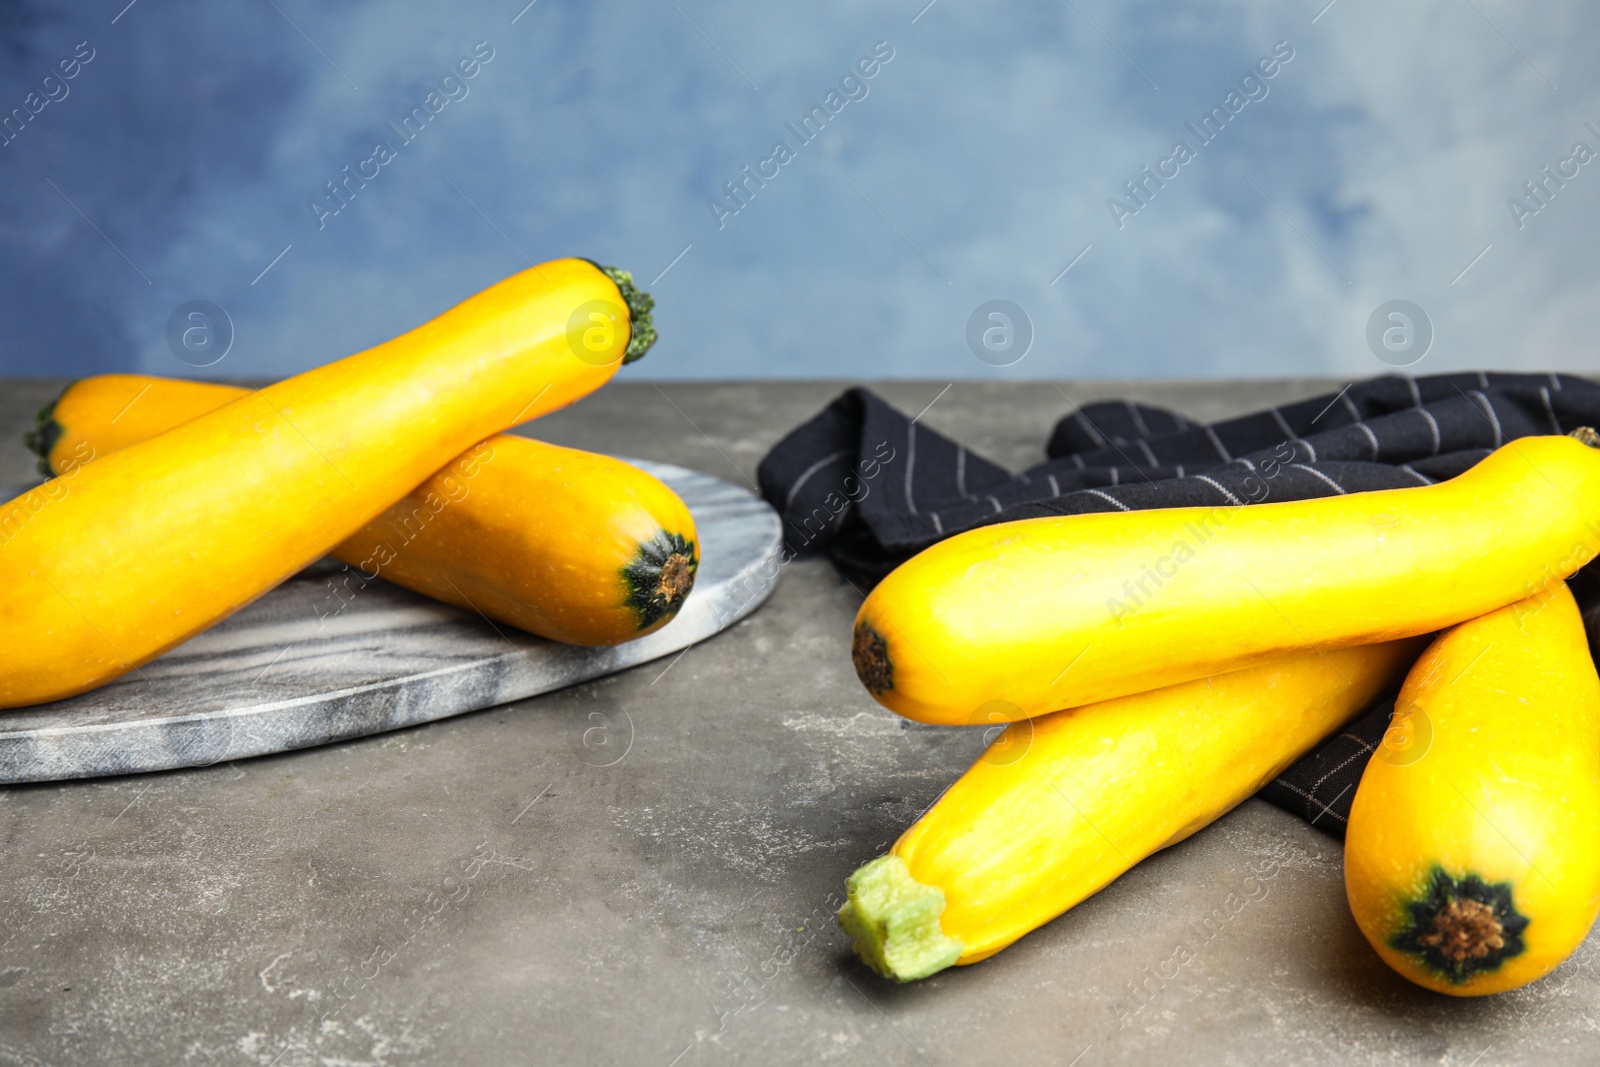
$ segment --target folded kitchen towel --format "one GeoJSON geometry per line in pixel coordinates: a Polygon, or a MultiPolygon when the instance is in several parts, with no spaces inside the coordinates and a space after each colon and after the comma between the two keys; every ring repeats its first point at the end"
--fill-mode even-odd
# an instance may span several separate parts
{"type": "MultiPolygon", "coordinates": [[[[1061,418],[1045,447],[1046,461],[1015,475],[895,409],[869,390],[852,388],[777,443],[757,471],[763,495],[782,515],[789,554],[825,552],[865,589],[914,553],[946,537],[982,525],[1032,517],[1164,507],[1235,506],[1431,484],[1458,475],[1509,440],[1530,435],[1565,433],[1581,425],[1600,427],[1600,384],[1569,375],[1474,372],[1420,377],[1386,376],[1351,384],[1338,392],[1207,425],[1158,408],[1118,401],[1089,403],[1061,418]]],[[[1392,705],[1380,704],[1271,783],[1260,795],[1335,835],[1342,835],[1355,785],[1386,727],[1392,705]]],[[[1592,564],[1572,580],[1593,644],[1600,633],[1600,564],[1592,564]]]]}

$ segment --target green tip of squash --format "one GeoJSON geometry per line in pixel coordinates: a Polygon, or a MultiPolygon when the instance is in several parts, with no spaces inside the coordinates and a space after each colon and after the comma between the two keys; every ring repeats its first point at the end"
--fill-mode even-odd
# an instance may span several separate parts
{"type": "Polygon", "coordinates": [[[881,975],[904,983],[925,978],[956,963],[964,951],[963,943],[944,934],[939,921],[946,904],[942,890],[913,880],[903,859],[891,854],[871,861],[854,872],[847,881],[848,899],[838,912],[839,925],[854,939],[855,951],[865,964],[881,975]]]}
{"type": "Polygon", "coordinates": [[[63,432],[53,415],[58,401],[54,400],[37,411],[35,419],[35,428],[24,433],[23,438],[25,446],[39,457],[38,468],[41,475],[46,478],[55,477],[55,472],[51,467],[48,457],[63,432]]]}
{"type": "Polygon", "coordinates": [[[1567,436],[1573,437],[1582,443],[1592,448],[1600,449],[1600,433],[1588,426],[1580,426],[1569,432],[1567,436]]]}
{"type": "Polygon", "coordinates": [[[650,312],[656,304],[652,296],[634,284],[631,273],[614,267],[596,265],[616,285],[628,308],[630,323],[630,340],[625,350],[622,362],[628,364],[644,356],[657,339],[657,332],[650,312]]]}

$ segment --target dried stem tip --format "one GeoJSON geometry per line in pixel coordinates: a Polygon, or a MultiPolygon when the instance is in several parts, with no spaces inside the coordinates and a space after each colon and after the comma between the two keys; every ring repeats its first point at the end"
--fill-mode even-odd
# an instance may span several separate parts
{"type": "Polygon", "coordinates": [[[852,645],[852,659],[859,678],[865,687],[876,696],[894,689],[893,665],[889,657],[887,643],[883,636],[868,623],[862,622],[855,629],[852,645]]]}

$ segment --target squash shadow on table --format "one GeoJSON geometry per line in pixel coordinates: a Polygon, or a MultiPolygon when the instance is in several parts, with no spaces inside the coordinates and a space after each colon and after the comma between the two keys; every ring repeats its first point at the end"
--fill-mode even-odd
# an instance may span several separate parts
{"type": "Polygon", "coordinates": [[[1591,957],[1600,955],[1600,938],[1593,935],[1560,968],[1524,988],[1490,996],[1454,997],[1417,986],[1390,968],[1369,944],[1349,911],[1341,879],[1323,888],[1321,913],[1325,936],[1300,942],[1304,969],[1325,975],[1328,991],[1355,1008],[1370,1011],[1390,1022],[1444,1027],[1469,1025],[1474,1032],[1527,1026],[1533,1016],[1574,992],[1565,988],[1569,983],[1580,982],[1584,973],[1593,969],[1591,957]]]}
{"type": "Polygon", "coordinates": [[[1111,913],[1127,906],[1128,897],[1144,892],[1145,884],[1140,875],[1129,872],[1098,893],[989,958],[970,965],[953,966],[924,979],[902,983],[879,976],[858,958],[847,940],[833,948],[830,972],[854,985],[888,1019],[898,1022],[902,1014],[926,1018],[922,1013],[937,1012],[947,1000],[984,1003],[997,1012],[1002,1005],[1017,1006],[1041,996],[1060,1004],[1072,1002],[1074,1026],[1085,1035],[1114,1032],[1117,1028],[1113,991],[1093,963],[1103,948],[1100,937],[1111,913]]]}
{"type": "MultiPolygon", "coordinates": [[[[1120,1031],[1113,989],[1097,964],[1106,948],[1100,937],[1108,913],[1123,904],[1092,898],[992,957],[969,966],[952,967],[920,981],[901,984],[880,977],[855,957],[846,943],[833,950],[827,972],[837,981],[841,1003],[851,1004],[862,1030],[871,1030],[883,1049],[901,1047],[899,1063],[936,1063],[1037,1062],[1038,1049],[1055,1049],[1062,1053],[1056,1062],[1063,1066],[1091,1047],[1106,1050],[1123,1044],[1130,1036],[1120,1031]]],[[[1140,892],[1144,883],[1135,874],[1134,884],[1109,889],[1113,896],[1140,892]]],[[[1174,1062],[1170,1056],[1150,1056],[1146,1062],[1174,1062]]]]}
{"type": "MultiPolygon", "coordinates": [[[[1131,872],[992,958],[969,967],[954,967],[921,981],[902,984],[883,979],[857,960],[847,943],[832,946],[824,970],[856,988],[839,983],[840,996],[856,1001],[864,1019],[878,1020],[949,1051],[967,1041],[938,1020],[975,1001],[1011,1029],[1034,1024],[1010,1016],[1013,1004],[1049,1002],[1061,1029],[1052,1038],[1173,1055],[1182,1043],[1162,1034],[1163,1028],[1193,1022],[1210,1031],[1219,1017],[1251,1027],[1266,997],[1302,1020],[1323,1018],[1322,1040],[1381,1041],[1398,1030],[1412,1031],[1416,1053],[1474,1046],[1465,1060],[1496,1035],[1513,1034],[1583,991],[1600,960],[1600,938],[1592,938],[1562,969],[1522,990],[1485,998],[1453,998],[1418,987],[1391,970],[1366,943],[1349,912],[1338,867],[1340,845],[1303,824],[1262,804],[1234,816],[1243,826],[1218,827],[1145,861],[1142,873],[1131,872]],[[1185,927],[1160,925],[1165,915],[1178,925],[1195,905],[1220,899],[1240,873],[1211,866],[1240,856],[1228,839],[1242,834],[1259,845],[1261,834],[1282,834],[1282,844],[1308,861],[1283,867],[1283,875],[1297,884],[1279,883],[1236,924],[1227,924],[1214,943],[1199,943],[1195,960],[1166,981],[1148,1005],[1140,1004],[1126,979],[1139,980],[1138,964],[1162,959],[1185,927]],[[1147,935],[1137,932],[1145,922],[1155,922],[1147,935]]],[[[1278,1010],[1267,1004],[1260,1024],[1270,1033],[1278,1010]]]]}
{"type": "MultiPolygon", "coordinates": [[[[1583,962],[1572,958],[1549,975],[1520,989],[1487,996],[1457,997],[1435,992],[1412,983],[1390,968],[1367,942],[1344,903],[1341,892],[1340,906],[1328,926],[1328,938],[1310,948],[1313,963],[1320,963],[1331,988],[1355,1004],[1381,1014],[1395,1022],[1472,1023],[1474,1028],[1507,1025],[1526,1026],[1531,1014],[1561,994],[1562,988],[1577,978],[1583,962]]],[[[1582,947],[1575,956],[1586,953],[1582,947]]]]}

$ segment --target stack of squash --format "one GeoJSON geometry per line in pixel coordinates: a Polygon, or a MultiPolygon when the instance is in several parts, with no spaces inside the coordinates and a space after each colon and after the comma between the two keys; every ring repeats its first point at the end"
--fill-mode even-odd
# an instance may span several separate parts
{"type": "Polygon", "coordinates": [[[924,724],[1009,723],[980,758],[891,848],[851,876],[840,920],[865,963],[902,982],[987,958],[1087,897],[1152,853],[1180,841],[1230,810],[1403,679],[1390,728],[1355,792],[1345,843],[1346,895],[1358,926],[1384,961],[1410,980],[1443,993],[1475,996],[1519,987],[1555,969],[1585,937],[1600,910],[1600,688],[1579,611],[1564,579],[1600,552],[1600,437],[1586,431],[1512,441],[1457,478],[1432,486],[1233,508],[1152,510],[1024,520],[973,530],[935,545],[893,571],[868,597],[857,615],[853,651],[860,680],[888,708],[924,724]],[[1130,581],[1141,595],[1127,611],[1130,581]]]}
{"type": "Polygon", "coordinates": [[[517,273],[401,337],[259,390],[131,375],[110,375],[77,381],[44,413],[29,440],[50,480],[0,509],[0,707],[21,707],[69,697],[112,681],[217,622],[324,555],[437,599],[554,640],[589,645],[615,644],[655,630],[674,617],[692,586],[698,565],[697,533],[685,504],[659,480],[621,461],[499,432],[572,403],[598,388],[653,343],[652,301],[625,272],[565,258],[517,273]]]}

